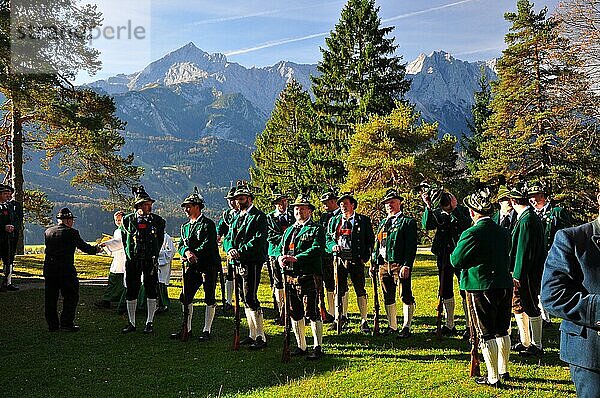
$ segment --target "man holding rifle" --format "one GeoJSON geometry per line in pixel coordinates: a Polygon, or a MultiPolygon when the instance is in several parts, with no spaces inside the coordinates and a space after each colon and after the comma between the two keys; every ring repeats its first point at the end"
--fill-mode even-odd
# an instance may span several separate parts
{"type": "MultiPolygon", "coordinates": [[[[229,189],[227,196],[225,196],[229,208],[223,211],[221,218],[217,225],[217,239],[220,244],[223,240],[225,238],[234,219],[239,213],[239,209],[237,203],[234,198],[236,187],[234,186],[229,189]]],[[[227,261],[227,271],[225,283],[225,288],[226,300],[222,311],[227,312],[233,308],[233,271],[231,262],[227,261]]]]}
{"type": "MultiPolygon", "coordinates": [[[[335,289],[334,264],[333,254],[324,251],[322,260],[323,262],[323,286],[320,286],[320,290],[325,289],[326,293],[327,307],[327,311],[323,320],[324,323],[330,323],[334,322],[335,306],[335,289]]],[[[329,221],[341,212],[337,203],[337,195],[331,190],[324,193],[320,198],[322,205],[323,213],[320,218],[319,223],[322,227],[324,231],[327,231],[329,221]]]]}
{"type": "Polygon", "coordinates": [[[126,327],[122,329],[122,333],[130,333],[136,331],[136,323],[135,316],[142,275],[147,298],[147,320],[143,333],[153,333],[153,320],[157,306],[158,288],[158,260],[160,249],[164,241],[165,219],[151,212],[154,201],[146,192],[142,186],[132,188],[135,196],[134,211],[123,218],[121,229],[124,248],[126,256],[126,299],[129,322],[126,327]]]}
{"type": "Polygon", "coordinates": [[[410,329],[415,306],[415,302],[411,287],[411,273],[417,250],[417,229],[416,220],[402,213],[403,199],[395,189],[388,189],[382,201],[388,216],[380,222],[377,232],[375,244],[371,263],[371,267],[374,274],[378,271],[379,277],[382,287],[388,324],[385,334],[397,334],[396,288],[399,283],[401,288],[400,294],[403,304],[403,315],[404,319],[403,326],[397,338],[408,338],[411,334],[410,329]]]}
{"type": "Polygon", "coordinates": [[[220,267],[220,258],[217,245],[217,235],[215,223],[202,213],[206,203],[195,187],[194,192],[186,198],[181,205],[184,209],[189,221],[182,225],[178,250],[182,260],[184,269],[183,278],[183,289],[180,299],[182,303],[184,314],[182,329],[178,332],[171,334],[171,338],[186,340],[190,334],[192,326],[193,306],[193,299],[200,286],[204,286],[206,310],[204,328],[199,338],[201,342],[209,340],[212,323],[215,315],[216,303],[215,294],[217,279],[218,267],[220,267]]]}
{"type": "MultiPolygon", "coordinates": [[[[467,206],[474,225],[463,232],[450,257],[451,264],[460,272],[460,288],[466,292],[472,328],[474,328],[478,337],[487,369],[487,377],[476,378],[476,383],[496,387],[503,381],[510,379],[507,367],[510,349],[510,338],[508,334],[511,314],[512,280],[509,271],[509,245],[510,239],[507,230],[494,222],[490,217],[493,212],[492,195],[486,187],[465,198],[463,202],[467,206]]],[[[479,361],[475,341],[475,336],[471,336],[473,346],[471,362],[473,368],[477,366],[479,361]]],[[[471,376],[478,375],[478,370],[472,369],[471,376]]]]}
{"type": "Polygon", "coordinates": [[[361,331],[366,334],[371,334],[371,329],[367,321],[367,293],[365,289],[365,272],[364,265],[370,258],[375,239],[370,218],[364,215],[355,212],[358,203],[351,193],[343,193],[337,201],[342,212],[330,220],[326,237],[326,249],[329,253],[333,253],[337,258],[336,264],[338,276],[338,295],[335,299],[337,304],[342,299],[342,314],[336,313],[336,320],[331,326],[330,330],[338,330],[338,321],[344,323],[347,314],[348,292],[347,276],[350,275],[356,295],[361,318],[361,331]]]}
{"type": "Polygon", "coordinates": [[[323,356],[322,343],[323,326],[318,307],[318,292],[314,277],[321,274],[323,253],[325,244],[325,238],[323,228],[310,218],[315,208],[309,201],[308,196],[299,195],[293,204],[295,223],[285,231],[278,248],[279,255],[278,260],[283,270],[285,278],[284,283],[288,285],[286,298],[289,302],[286,308],[291,310],[292,325],[298,346],[291,356],[298,356],[307,354],[307,346],[305,334],[305,315],[310,319],[314,344],[313,352],[307,356],[307,360],[318,360],[323,356]]]}
{"type": "Polygon", "coordinates": [[[238,181],[234,197],[239,207],[240,213],[233,221],[223,242],[223,246],[229,260],[236,263],[238,277],[242,285],[242,298],[246,306],[245,311],[249,327],[249,336],[239,342],[243,345],[249,345],[251,349],[260,349],[265,348],[267,344],[263,328],[263,313],[257,295],[262,267],[267,257],[267,220],[265,214],[253,206],[254,195],[245,182],[238,181]]]}

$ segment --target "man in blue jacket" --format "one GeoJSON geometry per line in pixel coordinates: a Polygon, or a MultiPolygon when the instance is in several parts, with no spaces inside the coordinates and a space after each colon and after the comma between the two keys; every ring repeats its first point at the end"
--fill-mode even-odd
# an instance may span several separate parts
{"type": "MultiPolygon", "coordinates": [[[[543,306],[552,314],[564,319],[561,324],[560,358],[570,365],[571,376],[575,384],[578,397],[598,397],[600,393],[600,314],[600,217],[592,222],[576,227],[559,230],[556,234],[545,264],[542,280],[541,298],[543,306]]],[[[596,198],[600,206],[600,192],[596,198]]]]}

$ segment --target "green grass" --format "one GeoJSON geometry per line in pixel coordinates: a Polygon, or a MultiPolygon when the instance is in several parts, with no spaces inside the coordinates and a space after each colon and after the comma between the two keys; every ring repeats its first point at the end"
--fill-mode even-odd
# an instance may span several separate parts
{"type": "MultiPolygon", "coordinates": [[[[173,301],[171,311],[155,318],[155,335],[144,335],[140,332],[123,336],[120,331],[127,321],[112,310],[99,310],[92,306],[104,290],[100,286],[82,286],[76,322],[83,328],[79,333],[47,332],[43,314],[43,291],[40,287],[42,255],[30,255],[19,258],[16,281],[23,289],[15,293],[0,293],[2,365],[0,376],[3,397],[55,397],[114,396],[118,397],[239,396],[289,397],[304,396],[340,397],[388,396],[485,397],[535,397],[574,396],[574,388],[569,379],[568,368],[558,358],[558,324],[544,331],[545,353],[541,360],[511,355],[510,372],[514,379],[498,391],[476,385],[468,376],[468,350],[466,342],[457,337],[438,340],[430,333],[435,323],[437,280],[433,255],[419,254],[413,279],[414,292],[417,302],[412,340],[400,341],[393,338],[363,336],[358,330],[358,311],[353,293],[350,300],[351,329],[340,336],[328,331],[324,337],[325,357],[317,363],[295,358],[288,364],[281,364],[282,329],[269,320],[265,321],[268,348],[261,352],[251,352],[243,348],[238,352],[231,351],[233,319],[218,314],[213,325],[213,340],[207,344],[193,340],[186,343],[169,340],[168,335],[180,327],[181,317],[178,303],[173,301]]],[[[81,279],[108,275],[110,257],[77,255],[76,260],[81,279]]],[[[268,320],[274,315],[265,271],[260,289],[260,295],[268,320]]],[[[195,305],[194,332],[200,331],[205,317],[201,292],[195,305]]],[[[173,300],[178,296],[180,283],[176,280],[168,292],[173,300]]],[[[457,308],[459,330],[465,325],[461,309],[457,308]]],[[[145,322],[145,313],[138,312],[138,324],[145,322]]],[[[245,321],[242,321],[242,338],[246,335],[245,321]]]]}

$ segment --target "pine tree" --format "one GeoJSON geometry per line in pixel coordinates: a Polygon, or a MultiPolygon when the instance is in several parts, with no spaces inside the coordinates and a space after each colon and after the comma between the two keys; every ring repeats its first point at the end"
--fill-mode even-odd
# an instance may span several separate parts
{"type": "Polygon", "coordinates": [[[349,138],[354,134],[354,124],[367,122],[371,115],[385,115],[395,108],[396,101],[401,100],[409,88],[410,82],[405,79],[405,67],[401,62],[401,57],[393,55],[397,47],[393,38],[387,38],[394,27],[381,27],[381,21],[378,15],[379,9],[373,0],[349,0],[341,12],[340,20],[326,40],[327,48],[321,48],[323,57],[316,67],[321,75],[313,78],[313,91],[315,95],[315,109],[319,124],[319,133],[311,138],[311,163],[313,171],[313,179],[323,182],[323,188],[327,185],[336,186],[340,184],[346,174],[345,161],[349,146],[349,138]]]}
{"type": "Polygon", "coordinates": [[[581,64],[567,38],[560,37],[555,20],[546,18],[546,8],[536,13],[528,0],[518,0],[516,13],[506,13],[505,17],[512,25],[505,39],[508,46],[498,64],[498,81],[493,84],[492,114],[484,134],[484,141],[481,146],[481,161],[477,166],[475,177],[485,182],[494,181],[503,174],[512,183],[520,179],[541,179],[551,186],[555,196],[561,196],[571,203],[571,209],[581,215],[598,207],[593,198],[597,182],[600,178],[600,164],[597,151],[598,129],[593,118],[589,114],[590,86],[581,71],[581,64]]]}
{"type": "Polygon", "coordinates": [[[490,106],[492,96],[490,84],[486,75],[484,67],[482,65],[480,77],[478,81],[479,90],[474,93],[474,103],[471,108],[472,119],[466,121],[471,133],[470,136],[463,134],[459,143],[463,149],[467,168],[470,174],[474,173],[477,163],[481,158],[480,149],[484,139],[484,132],[488,121],[492,113],[490,106]]]}
{"type": "Polygon", "coordinates": [[[315,122],[312,110],[310,96],[297,81],[292,80],[287,85],[278,98],[270,118],[266,124],[265,130],[256,138],[256,149],[252,155],[255,165],[250,171],[253,186],[257,191],[257,204],[265,209],[271,207],[270,199],[272,192],[276,191],[290,195],[297,193],[302,189],[310,189],[315,183],[309,179],[307,159],[309,151],[307,140],[309,136],[315,133],[315,122]]]}
{"type": "Polygon", "coordinates": [[[345,191],[353,191],[360,204],[360,212],[379,219],[379,203],[386,190],[391,187],[398,189],[405,197],[409,212],[416,215],[420,200],[412,189],[426,177],[431,182],[442,183],[451,191],[461,177],[461,173],[457,167],[456,138],[449,135],[437,139],[437,123],[428,123],[421,120],[420,115],[411,105],[400,103],[388,116],[373,116],[369,122],[358,125],[356,133],[350,140],[351,144],[348,157],[348,176],[342,188],[345,191]]]}

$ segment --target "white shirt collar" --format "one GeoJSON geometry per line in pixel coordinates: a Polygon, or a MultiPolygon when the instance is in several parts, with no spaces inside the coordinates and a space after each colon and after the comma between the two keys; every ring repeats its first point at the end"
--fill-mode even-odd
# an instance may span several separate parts
{"type": "Polygon", "coordinates": [[[490,219],[490,217],[488,216],[482,216],[484,217],[480,217],[475,224],[475,225],[481,221],[486,219],[490,219]]]}

